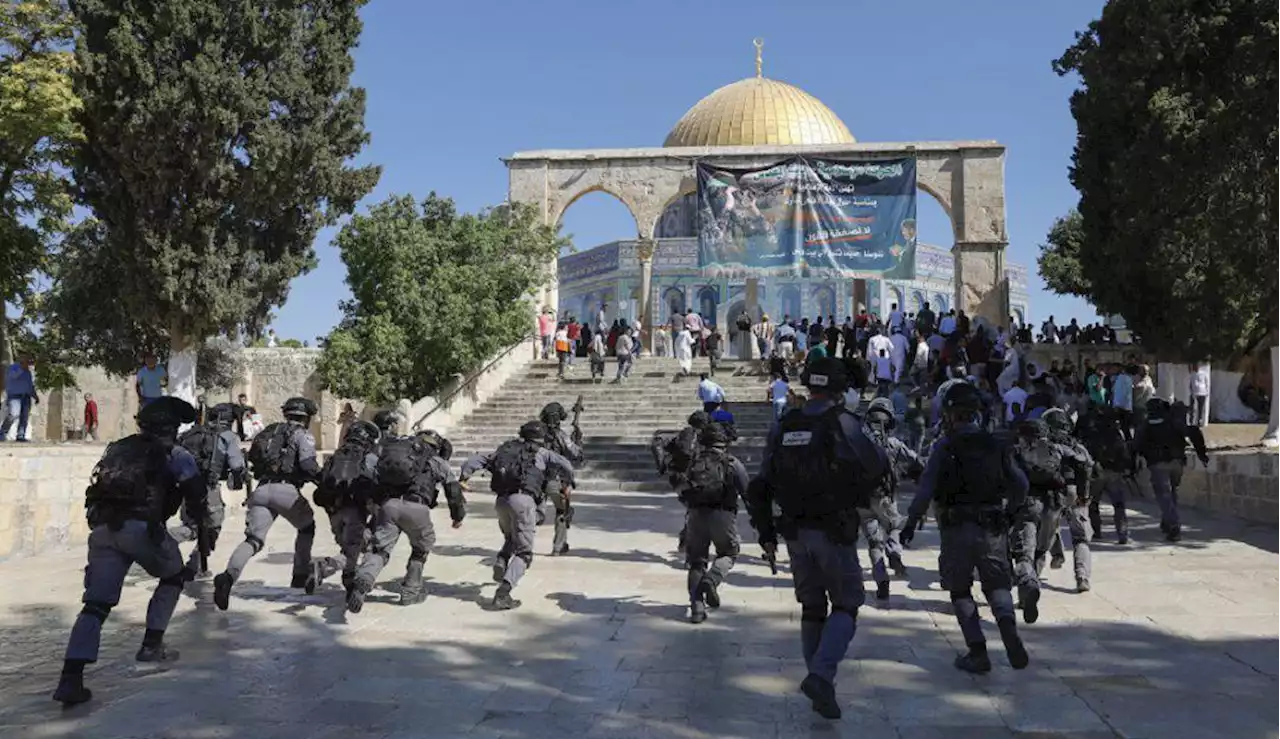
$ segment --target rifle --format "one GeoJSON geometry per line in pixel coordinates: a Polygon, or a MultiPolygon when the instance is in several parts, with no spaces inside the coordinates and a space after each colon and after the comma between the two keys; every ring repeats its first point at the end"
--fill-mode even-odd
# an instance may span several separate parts
{"type": "Polygon", "coordinates": [[[211,551],[211,547],[208,527],[203,519],[197,525],[197,558],[198,572],[203,573],[208,572],[208,557],[211,551]]]}
{"type": "Polygon", "coordinates": [[[571,441],[577,446],[581,446],[583,436],[580,426],[580,418],[581,414],[585,409],[583,402],[583,395],[579,394],[571,410],[573,414],[572,423],[571,441]]]}
{"type": "Polygon", "coordinates": [[[763,552],[762,557],[768,564],[770,568],[771,574],[776,576],[778,574],[776,546],[772,548],[762,548],[763,552]]]}

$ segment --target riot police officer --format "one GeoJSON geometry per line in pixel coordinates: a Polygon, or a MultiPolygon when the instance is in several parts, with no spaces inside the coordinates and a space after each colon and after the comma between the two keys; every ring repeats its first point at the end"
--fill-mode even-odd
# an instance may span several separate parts
{"type": "Polygon", "coordinates": [[[858,507],[867,507],[889,464],[883,451],[863,433],[861,422],[842,404],[849,380],[842,361],[824,357],[808,365],[800,380],[812,395],[802,408],[785,413],[770,430],[759,476],[750,485],[747,497],[750,516],[764,550],[772,555],[779,532],[784,537],[790,557],[796,599],[801,605],[802,652],[809,672],[799,686],[821,717],[839,718],[841,714],[834,687],[836,672],[856,631],[857,612],[866,599],[856,545],[859,527],[858,507]],[[781,512],[776,524],[772,509],[775,500],[781,512]]]}
{"type": "Polygon", "coordinates": [[[1125,545],[1129,543],[1126,495],[1135,471],[1135,460],[1119,414],[1105,406],[1095,406],[1082,417],[1077,427],[1077,433],[1094,459],[1097,472],[1091,490],[1089,509],[1090,524],[1095,537],[1100,536],[1101,526],[1100,500],[1105,495],[1113,507],[1113,521],[1119,545],[1125,545]]]}
{"type": "Polygon", "coordinates": [[[1147,402],[1147,420],[1138,431],[1135,441],[1136,450],[1149,466],[1152,487],[1161,511],[1161,529],[1167,541],[1176,542],[1181,540],[1181,529],[1177,493],[1186,464],[1186,443],[1191,442],[1200,462],[1207,467],[1209,461],[1203,435],[1200,428],[1186,425],[1185,415],[1160,398],[1154,398],[1147,402]]]}
{"type": "Polygon", "coordinates": [[[950,387],[942,402],[944,433],[932,450],[917,493],[910,506],[908,520],[901,533],[902,542],[908,545],[931,503],[935,505],[941,542],[939,569],[944,589],[948,590],[968,651],[955,659],[956,668],[973,673],[986,673],[992,668],[972,589],[975,568],[998,626],[1011,666],[1023,670],[1030,659],[1018,634],[1012,596],[1007,534],[1011,517],[1016,516],[1025,503],[1028,486],[1026,478],[1014,462],[1008,449],[992,434],[979,427],[983,405],[977,389],[965,382],[950,387]]]}
{"type": "Polygon", "coordinates": [[[400,594],[400,605],[414,605],[426,599],[422,570],[436,539],[430,511],[437,505],[439,488],[443,486],[454,529],[460,528],[465,517],[465,502],[460,485],[446,461],[422,438],[405,436],[382,440],[378,454],[375,500],[378,504],[374,517],[372,538],[357,571],[353,587],[347,595],[347,610],[353,613],[361,612],[366,595],[374,588],[378,575],[388,562],[393,548],[402,533],[407,536],[411,550],[400,594]]]}
{"type": "Polygon", "coordinates": [[[490,488],[497,496],[495,506],[504,540],[493,568],[493,579],[500,585],[491,604],[495,610],[509,610],[519,605],[510,594],[532,562],[534,541],[536,534],[536,498],[542,491],[547,474],[554,469],[572,487],[574,483],[574,470],[571,462],[546,447],[546,428],[540,421],[530,421],[521,426],[518,439],[505,442],[492,453],[480,453],[467,460],[461,468],[459,477],[464,491],[469,477],[482,469],[491,474],[490,488]]]}
{"type": "Polygon", "coordinates": [[[317,586],[328,576],[341,571],[343,585],[349,597],[353,587],[360,554],[364,545],[376,482],[377,449],[380,433],[375,425],[366,421],[356,421],[348,429],[339,448],[326,461],[313,497],[315,503],[326,511],[338,550],[336,555],[314,558],[312,562],[312,576],[317,586]]]}
{"type": "Polygon", "coordinates": [[[690,621],[699,624],[707,619],[707,608],[718,608],[720,604],[718,588],[734,564],[740,548],[740,539],[737,528],[738,501],[746,492],[749,477],[743,464],[727,452],[731,439],[725,425],[711,422],[699,434],[700,452],[690,467],[679,496],[686,509],[686,562],[688,569],[687,583],[690,600],[690,621]],[[709,556],[713,545],[716,551],[714,560],[709,556]]]}
{"type": "Polygon", "coordinates": [[[90,530],[82,609],[70,633],[62,674],[52,698],[68,706],[90,700],[91,692],[83,683],[84,666],[98,660],[102,626],[119,599],[127,573],[135,563],[159,581],[147,609],[146,630],[135,659],[141,662],[168,662],[178,659],[178,651],[169,648],[162,640],[184,584],[184,563],[176,541],[166,530],[165,523],[183,505],[196,522],[206,514],[206,486],[193,456],[176,442],[178,427],[196,419],[194,407],[176,397],[162,397],[146,405],[136,416],[140,432],[111,444],[96,467],[86,494],[86,510],[90,530]]]}
{"type": "MultiPolygon", "coordinates": [[[[573,511],[570,501],[571,490],[565,483],[558,472],[552,470],[546,477],[544,488],[545,500],[553,506],[555,511],[554,534],[551,555],[555,556],[569,552],[567,533],[572,523],[573,511]]],[[[575,467],[579,467],[584,461],[583,449],[573,442],[569,434],[561,426],[562,422],[568,418],[568,414],[560,403],[553,402],[546,405],[539,414],[539,420],[546,426],[548,448],[570,461],[575,467]]]]}
{"type": "MultiPolygon", "coordinates": [[[[227,481],[229,490],[242,490],[245,484],[246,468],[239,437],[232,428],[235,418],[235,407],[228,402],[214,406],[206,411],[204,423],[194,427],[179,437],[177,442],[193,454],[208,489],[207,500],[208,519],[204,522],[207,541],[202,544],[210,551],[215,550],[225,517],[225,507],[222,492],[222,481],[227,481]]],[[[200,534],[197,520],[184,507],[180,511],[180,525],[170,529],[170,534],[180,543],[196,540],[200,534]]],[[[201,555],[200,543],[188,559],[189,574],[208,575],[208,563],[201,555]]]]}
{"type": "MultiPolygon", "coordinates": [[[[1072,542],[1074,569],[1078,593],[1083,593],[1091,590],[1091,556],[1090,545],[1093,535],[1093,528],[1089,518],[1089,491],[1094,461],[1085,446],[1072,435],[1072,424],[1065,411],[1059,408],[1050,408],[1041,417],[1048,429],[1050,441],[1069,449],[1071,453],[1066,456],[1066,472],[1068,476],[1063,504],[1054,511],[1047,511],[1044,526],[1055,540],[1060,540],[1060,519],[1066,518],[1072,542]]],[[[1043,569],[1043,554],[1037,550],[1037,574],[1043,569]]]]}
{"type": "Polygon", "coordinates": [[[899,512],[896,496],[898,480],[903,477],[917,480],[923,468],[918,455],[892,433],[896,423],[892,403],[888,398],[880,397],[871,401],[864,418],[867,435],[881,447],[889,461],[889,470],[876,494],[872,496],[871,508],[858,511],[863,520],[863,535],[867,537],[873,574],[877,584],[877,598],[883,600],[889,598],[889,580],[885,565],[886,555],[888,564],[898,576],[905,576],[906,570],[898,537],[904,519],[899,512]]]}
{"type": "Polygon", "coordinates": [[[312,574],[311,551],[315,533],[315,521],[313,507],[299,492],[303,484],[317,481],[320,473],[313,436],[307,429],[318,409],[313,401],[299,397],[287,399],[281,410],[286,421],[272,424],[255,436],[249,452],[249,461],[258,484],[246,500],[246,538],[232,553],[224,572],[214,578],[214,603],[221,610],[227,610],[231,590],[249,560],[263,549],[270,528],[277,517],[282,517],[296,528],[291,588],[303,588],[309,594],[315,591],[316,581],[312,574]]]}

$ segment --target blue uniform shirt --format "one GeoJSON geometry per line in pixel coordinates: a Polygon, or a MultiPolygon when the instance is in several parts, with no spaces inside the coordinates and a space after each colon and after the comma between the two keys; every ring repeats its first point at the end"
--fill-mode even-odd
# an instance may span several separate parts
{"type": "MultiPolygon", "coordinates": [[[[976,423],[964,423],[956,426],[949,434],[938,439],[931,450],[928,461],[919,481],[917,492],[910,505],[908,511],[909,517],[919,520],[924,517],[934,496],[942,464],[949,455],[945,452],[951,435],[958,435],[981,432],[976,423]]],[[[1028,480],[1018,465],[1010,463],[1007,467],[1010,474],[1007,491],[1010,511],[1020,508],[1029,488],[1028,480]]]]}

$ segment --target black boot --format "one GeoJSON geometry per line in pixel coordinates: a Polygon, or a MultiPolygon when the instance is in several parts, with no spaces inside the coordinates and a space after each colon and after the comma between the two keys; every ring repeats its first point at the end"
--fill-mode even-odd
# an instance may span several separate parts
{"type": "Polygon", "coordinates": [[[1029,656],[1021,639],[1017,632],[1016,622],[1015,618],[1004,618],[998,620],[998,626],[1010,665],[1015,669],[1025,669],[1029,663],[1029,656]]]}
{"type": "Polygon", "coordinates": [[[811,701],[813,710],[823,717],[829,719],[840,719],[842,714],[832,683],[815,674],[811,673],[805,677],[800,686],[801,690],[811,701]]]}
{"type": "Polygon", "coordinates": [[[92,696],[92,692],[83,685],[83,670],[86,662],[79,660],[66,660],[59,682],[52,696],[53,700],[57,701],[68,707],[89,701],[92,696]]]}
{"type": "Polygon", "coordinates": [[[890,596],[890,585],[889,581],[877,582],[876,594],[876,598],[880,600],[888,600],[890,596]]]}
{"type": "Polygon", "coordinates": [[[216,606],[219,610],[226,611],[229,606],[229,598],[234,579],[226,572],[217,575],[214,579],[214,590],[213,599],[216,606]]]}
{"type": "Polygon", "coordinates": [[[714,581],[708,576],[704,576],[699,586],[699,594],[701,598],[707,606],[713,609],[719,608],[721,604],[721,600],[718,592],[718,588],[714,581]]]}
{"type": "Polygon", "coordinates": [[[900,554],[896,552],[888,554],[889,564],[895,575],[899,577],[906,577],[908,572],[907,568],[900,554]]]}
{"type": "Polygon", "coordinates": [[[366,596],[372,589],[373,583],[361,579],[357,577],[353,583],[353,586],[347,596],[346,603],[347,610],[352,613],[358,613],[362,610],[366,596]]]}
{"type": "Polygon", "coordinates": [[[409,559],[405,581],[400,594],[400,606],[414,605],[423,602],[426,597],[425,587],[423,581],[423,570],[425,562],[420,560],[409,559]]]}
{"type": "Polygon", "coordinates": [[[140,662],[147,662],[160,663],[177,661],[179,654],[177,650],[167,648],[163,641],[163,630],[147,629],[142,644],[136,655],[136,660],[140,662]]]}
{"type": "Polygon", "coordinates": [[[698,599],[691,602],[690,607],[690,614],[689,619],[691,623],[698,624],[703,622],[708,618],[707,608],[702,599],[698,599]]]}
{"type": "Polygon", "coordinates": [[[1038,607],[1038,602],[1040,598],[1040,590],[1037,588],[1029,591],[1023,601],[1023,619],[1026,624],[1034,624],[1038,619],[1039,614],[1038,607]]]}
{"type": "Polygon", "coordinates": [[[492,609],[501,611],[510,610],[518,607],[519,602],[513,599],[511,595],[511,588],[510,584],[504,582],[498,589],[494,597],[492,604],[492,609]]]}
{"type": "Polygon", "coordinates": [[[992,667],[985,642],[969,643],[969,652],[956,658],[954,664],[958,669],[975,674],[989,673],[992,667]]]}

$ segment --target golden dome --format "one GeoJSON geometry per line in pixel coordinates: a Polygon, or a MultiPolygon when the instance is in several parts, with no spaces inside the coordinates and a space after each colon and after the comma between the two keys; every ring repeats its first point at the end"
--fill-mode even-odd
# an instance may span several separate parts
{"type": "Polygon", "coordinates": [[[667,147],[854,144],[856,140],[843,122],[821,101],[800,89],[786,83],[758,76],[741,80],[717,89],[694,105],[676,124],[663,143],[667,147]]]}

